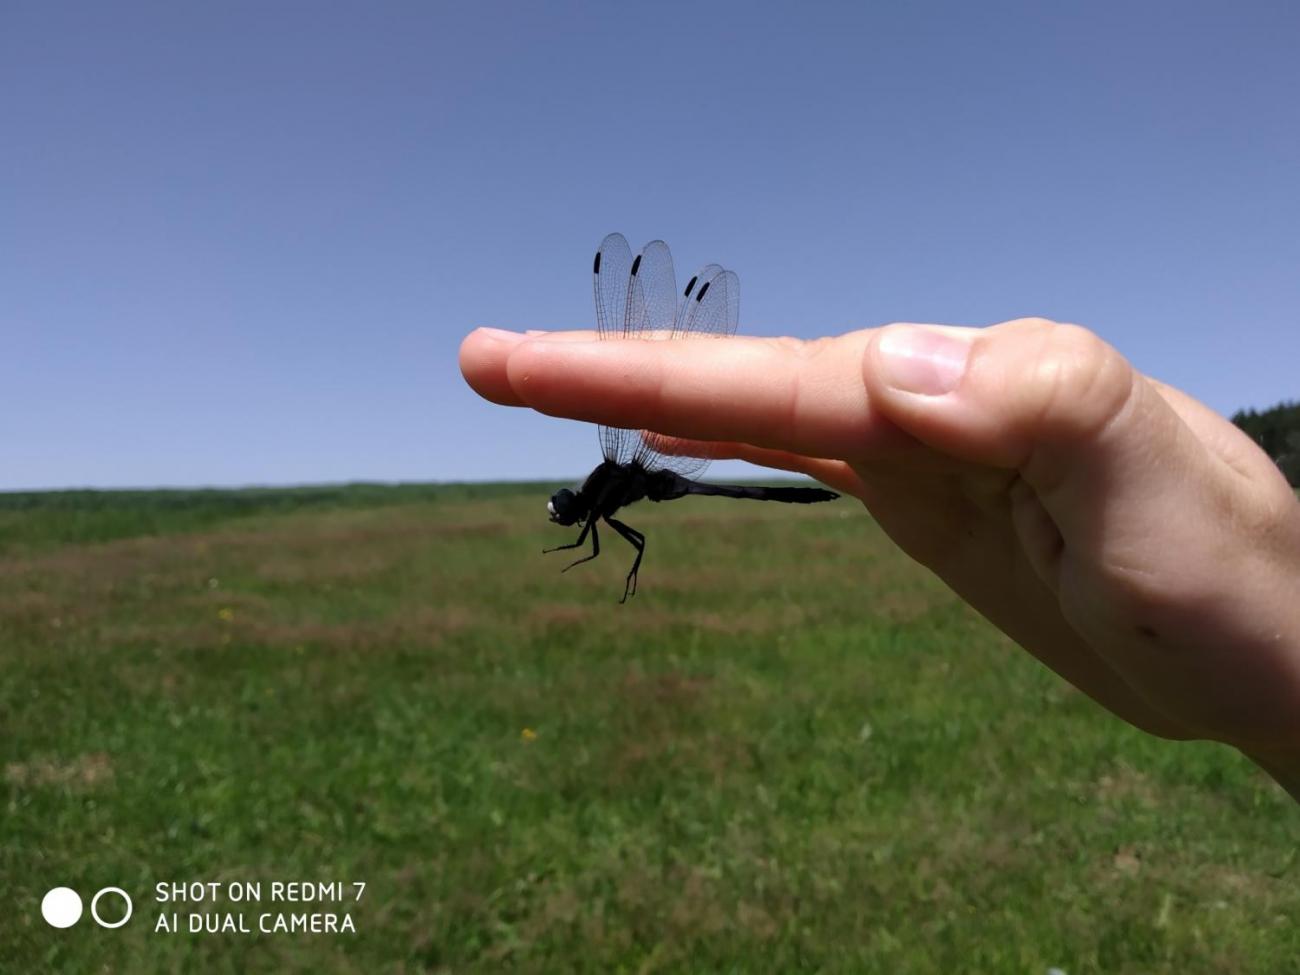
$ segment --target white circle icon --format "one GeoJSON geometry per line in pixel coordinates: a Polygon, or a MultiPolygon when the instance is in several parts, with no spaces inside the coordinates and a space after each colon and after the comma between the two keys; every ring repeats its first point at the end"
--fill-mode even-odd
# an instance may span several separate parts
{"type": "Polygon", "coordinates": [[[83,909],[83,904],[78,892],[68,887],[54,887],[44,895],[41,904],[41,914],[50,926],[57,928],[68,928],[75,924],[81,916],[83,909]]]}
{"type": "MultiPolygon", "coordinates": [[[[129,895],[119,887],[105,887],[98,891],[92,899],[90,910],[95,922],[105,928],[114,929],[122,926],[130,919],[133,909],[133,903],[129,895]],[[97,905],[105,893],[116,893],[125,901],[126,909],[121,919],[115,922],[107,922],[100,917],[97,911],[97,905]]],[[[80,904],[78,900],[78,913],[80,913],[80,904]]]]}

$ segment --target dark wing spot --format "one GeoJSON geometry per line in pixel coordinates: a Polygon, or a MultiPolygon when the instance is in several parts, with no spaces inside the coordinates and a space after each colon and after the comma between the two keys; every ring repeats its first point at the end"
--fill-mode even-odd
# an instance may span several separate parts
{"type": "Polygon", "coordinates": [[[593,274],[599,274],[601,259],[601,252],[597,251],[595,255],[593,270],[593,274]]]}
{"type": "Polygon", "coordinates": [[[696,301],[698,302],[702,300],[706,293],[708,289],[711,282],[706,282],[701,288],[699,292],[696,296],[696,301]]]}
{"type": "Polygon", "coordinates": [[[684,292],[684,297],[689,297],[697,281],[697,277],[692,277],[688,283],[684,292]]]}
{"type": "Polygon", "coordinates": [[[641,261],[643,255],[638,254],[634,260],[631,268],[630,275],[634,277],[637,275],[641,261]]]}

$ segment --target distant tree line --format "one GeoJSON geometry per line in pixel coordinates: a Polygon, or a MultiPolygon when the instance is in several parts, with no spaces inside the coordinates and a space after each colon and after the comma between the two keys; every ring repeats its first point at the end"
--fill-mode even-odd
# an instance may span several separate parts
{"type": "Polygon", "coordinates": [[[1232,421],[1258,444],[1277,464],[1292,486],[1300,487],[1300,402],[1284,402],[1259,413],[1254,409],[1239,411],[1232,416],[1232,421]]]}

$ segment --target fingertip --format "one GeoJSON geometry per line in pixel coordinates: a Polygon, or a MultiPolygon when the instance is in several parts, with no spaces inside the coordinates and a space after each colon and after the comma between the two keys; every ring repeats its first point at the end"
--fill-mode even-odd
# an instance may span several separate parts
{"type": "Polygon", "coordinates": [[[507,364],[511,351],[524,341],[525,335],[491,327],[481,327],[473,331],[463,339],[458,352],[458,363],[463,376],[470,387],[481,396],[499,405],[522,405],[510,386],[507,373],[507,364]]]}
{"type": "Polygon", "coordinates": [[[477,327],[465,337],[460,344],[459,357],[462,365],[467,361],[476,361],[493,357],[507,351],[526,339],[523,334],[493,327],[477,327]]]}
{"type": "Polygon", "coordinates": [[[529,337],[521,331],[512,331],[508,329],[499,329],[489,325],[480,325],[465,337],[464,342],[482,342],[500,344],[504,346],[515,346],[529,337]]]}
{"type": "Polygon", "coordinates": [[[560,333],[530,338],[513,349],[505,364],[505,373],[511,388],[522,402],[533,405],[530,393],[534,394],[548,383],[548,379],[563,371],[565,361],[572,343],[564,340],[560,333]]]}

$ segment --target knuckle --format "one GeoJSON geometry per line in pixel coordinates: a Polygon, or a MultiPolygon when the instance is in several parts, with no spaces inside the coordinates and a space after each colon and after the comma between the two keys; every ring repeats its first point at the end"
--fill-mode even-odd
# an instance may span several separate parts
{"type": "Polygon", "coordinates": [[[1056,321],[1035,315],[1007,321],[1006,325],[1015,329],[1032,332],[1037,331],[1048,331],[1061,327],[1056,321]]]}
{"type": "Polygon", "coordinates": [[[1040,344],[1033,367],[1032,393],[1034,397],[1033,420],[1041,427],[1047,427],[1057,434],[1087,436],[1101,432],[1124,407],[1133,392],[1133,373],[1128,364],[1116,350],[1090,330],[1076,325],[1053,324],[1041,331],[1040,344]]]}
{"type": "Polygon", "coordinates": [[[1256,551],[1293,551],[1300,542],[1300,505],[1294,492],[1282,477],[1272,483],[1255,485],[1256,490],[1245,492],[1238,490],[1231,491],[1223,505],[1226,518],[1236,524],[1240,534],[1256,541],[1256,551]],[[1272,489],[1279,484],[1282,490],[1272,489]]]}
{"type": "Polygon", "coordinates": [[[765,346],[774,356],[767,357],[765,362],[767,414],[770,421],[767,428],[773,443],[786,445],[797,441],[801,395],[802,366],[792,364],[808,358],[812,353],[810,346],[815,345],[817,340],[807,341],[787,336],[765,338],[765,346]]]}
{"type": "Polygon", "coordinates": [[[829,340],[825,338],[802,339],[788,336],[779,336],[769,340],[776,351],[784,355],[802,359],[813,358],[819,355],[825,351],[829,340]]]}

